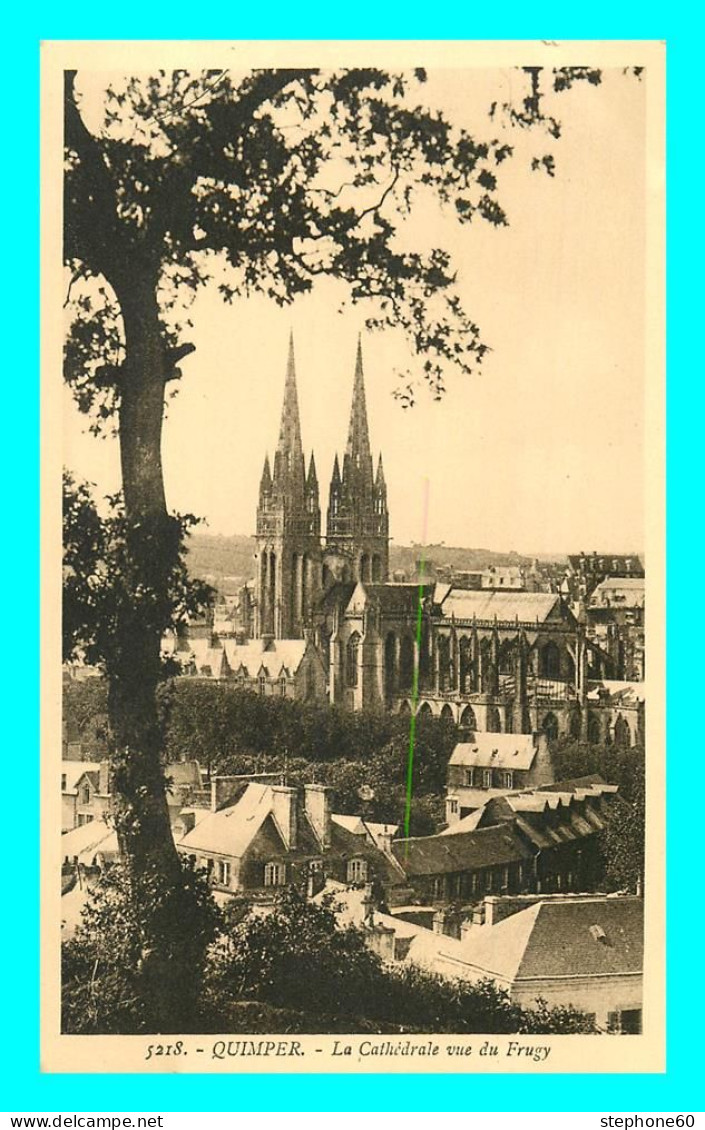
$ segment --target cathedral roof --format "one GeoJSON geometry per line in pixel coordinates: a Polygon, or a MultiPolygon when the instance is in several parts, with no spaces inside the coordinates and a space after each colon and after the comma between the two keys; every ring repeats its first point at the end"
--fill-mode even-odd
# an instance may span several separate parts
{"type": "Polygon", "coordinates": [[[350,599],[348,606],[352,612],[355,608],[362,607],[371,602],[378,603],[382,612],[394,612],[414,615],[418,612],[419,590],[419,585],[412,583],[376,583],[360,582],[355,587],[350,599]]]}
{"type": "Polygon", "coordinates": [[[544,622],[550,619],[573,620],[572,614],[562,603],[559,595],[554,593],[535,593],[488,590],[470,590],[451,588],[442,600],[441,609],[442,615],[446,617],[454,616],[458,619],[476,619],[480,621],[512,621],[516,620],[526,623],[544,622]]]}

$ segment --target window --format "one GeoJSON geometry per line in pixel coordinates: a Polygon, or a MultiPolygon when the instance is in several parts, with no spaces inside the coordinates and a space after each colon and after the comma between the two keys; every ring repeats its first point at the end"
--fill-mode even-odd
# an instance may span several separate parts
{"type": "Polygon", "coordinates": [[[67,785],[67,774],[63,773],[61,775],[61,788],[62,792],[66,791],[67,785]]]}
{"type": "Polygon", "coordinates": [[[217,864],[217,880],[220,885],[226,886],[230,886],[230,863],[225,860],[219,860],[217,864]]]}
{"type": "Polygon", "coordinates": [[[467,768],[465,771],[465,785],[471,788],[474,784],[474,768],[467,768]]]}
{"type": "Polygon", "coordinates": [[[282,886],[285,882],[285,866],[283,863],[272,862],[265,864],[264,871],[264,887],[271,887],[282,886]]]}
{"type": "Polygon", "coordinates": [[[510,883],[510,869],[508,865],[504,865],[502,873],[502,888],[508,891],[510,883]]]}
{"type": "Polygon", "coordinates": [[[483,788],[488,789],[492,787],[492,769],[487,769],[483,771],[482,779],[483,783],[483,788]]]}
{"type": "Polygon", "coordinates": [[[91,799],[90,788],[88,784],[82,786],[80,793],[80,803],[85,804],[89,804],[91,799]]]}
{"type": "Polygon", "coordinates": [[[503,784],[505,788],[509,789],[513,789],[514,785],[514,776],[513,771],[509,770],[503,773],[503,784]]]}
{"type": "Polygon", "coordinates": [[[471,880],[470,889],[472,895],[476,895],[478,891],[478,876],[477,872],[473,872],[471,876],[471,880]]]}
{"type": "Polygon", "coordinates": [[[314,873],[323,871],[324,864],[322,859],[311,859],[308,864],[308,869],[310,873],[314,873]]]}
{"type": "Polygon", "coordinates": [[[488,893],[492,892],[494,885],[494,874],[492,869],[487,869],[486,876],[485,889],[488,893]]]}
{"type": "Polygon", "coordinates": [[[367,860],[356,858],[349,861],[347,867],[347,881],[351,883],[365,882],[367,879],[368,869],[367,860]]]}
{"type": "Polygon", "coordinates": [[[279,691],[281,696],[284,697],[286,696],[287,682],[286,675],[281,675],[279,681],[279,691]]]}
{"type": "Polygon", "coordinates": [[[356,632],[351,635],[348,641],[346,648],[346,682],[349,687],[357,687],[358,683],[358,657],[360,638],[359,634],[356,632]]]}
{"type": "Polygon", "coordinates": [[[443,893],[444,883],[443,876],[436,876],[433,881],[433,898],[439,900],[443,898],[443,893]]]}
{"type": "Polygon", "coordinates": [[[448,814],[454,816],[458,814],[458,802],[457,798],[453,797],[448,797],[448,814]]]}
{"type": "Polygon", "coordinates": [[[266,678],[264,675],[260,675],[258,679],[258,690],[260,695],[264,696],[266,692],[266,678]]]}

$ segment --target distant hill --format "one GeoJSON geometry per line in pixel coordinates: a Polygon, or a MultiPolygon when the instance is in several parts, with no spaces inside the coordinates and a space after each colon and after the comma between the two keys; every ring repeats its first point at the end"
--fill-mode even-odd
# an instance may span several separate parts
{"type": "MultiPolygon", "coordinates": [[[[207,580],[222,592],[233,593],[246,581],[255,576],[256,538],[242,535],[225,536],[202,533],[195,533],[190,536],[188,544],[188,568],[192,575],[207,580]]],[[[450,565],[457,570],[476,570],[491,566],[530,566],[533,558],[515,552],[503,553],[481,548],[454,547],[443,545],[419,545],[405,546],[391,544],[390,549],[390,571],[402,570],[410,577],[415,571],[416,563],[423,558],[428,566],[450,565]]],[[[562,565],[568,560],[560,555],[549,558],[545,555],[538,555],[543,563],[554,562],[562,565]]]]}

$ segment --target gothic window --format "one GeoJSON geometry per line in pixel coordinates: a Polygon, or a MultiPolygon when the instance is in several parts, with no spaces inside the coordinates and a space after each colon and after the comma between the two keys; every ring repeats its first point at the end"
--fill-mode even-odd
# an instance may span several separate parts
{"type": "Polygon", "coordinates": [[[614,727],[614,739],[615,745],[625,748],[630,746],[631,742],[631,738],[630,729],[627,721],[620,714],[618,717],[614,727]]]}
{"type": "Polygon", "coordinates": [[[560,652],[556,643],[550,640],[541,650],[541,673],[542,677],[550,679],[556,679],[560,678],[560,652]]]}
{"type": "Polygon", "coordinates": [[[499,712],[496,707],[488,707],[487,712],[487,716],[486,727],[488,732],[501,732],[501,722],[499,712]]]}
{"type": "Polygon", "coordinates": [[[394,693],[396,681],[395,675],[396,659],[396,637],[391,631],[387,636],[385,642],[385,690],[388,697],[394,693]]]}
{"type": "Polygon", "coordinates": [[[413,641],[408,636],[404,636],[401,641],[400,648],[400,660],[399,681],[400,689],[405,690],[411,690],[413,683],[414,661],[414,652],[413,641]]]}
{"type": "Polygon", "coordinates": [[[541,728],[543,732],[550,741],[555,741],[558,737],[559,724],[555,714],[549,712],[543,720],[541,728]]]}
{"type": "Polygon", "coordinates": [[[356,631],[350,637],[347,643],[346,650],[346,679],[348,687],[357,687],[359,675],[359,656],[360,636],[356,631]]]}

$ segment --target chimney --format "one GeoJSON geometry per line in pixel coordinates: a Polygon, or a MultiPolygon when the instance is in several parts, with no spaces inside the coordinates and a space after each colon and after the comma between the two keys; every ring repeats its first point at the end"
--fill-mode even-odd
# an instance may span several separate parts
{"type": "Polygon", "coordinates": [[[99,776],[98,795],[103,796],[108,796],[110,793],[110,765],[109,760],[105,759],[100,762],[99,776]]]}
{"type": "Polygon", "coordinates": [[[326,851],[330,848],[331,840],[331,791],[329,787],[318,784],[306,784],[304,791],[304,806],[306,814],[322,850],[326,851]]]}
{"type": "Polygon", "coordinates": [[[286,786],[271,786],[273,802],[272,807],[272,814],[281,833],[287,850],[295,850],[297,846],[297,790],[286,786]]]}

